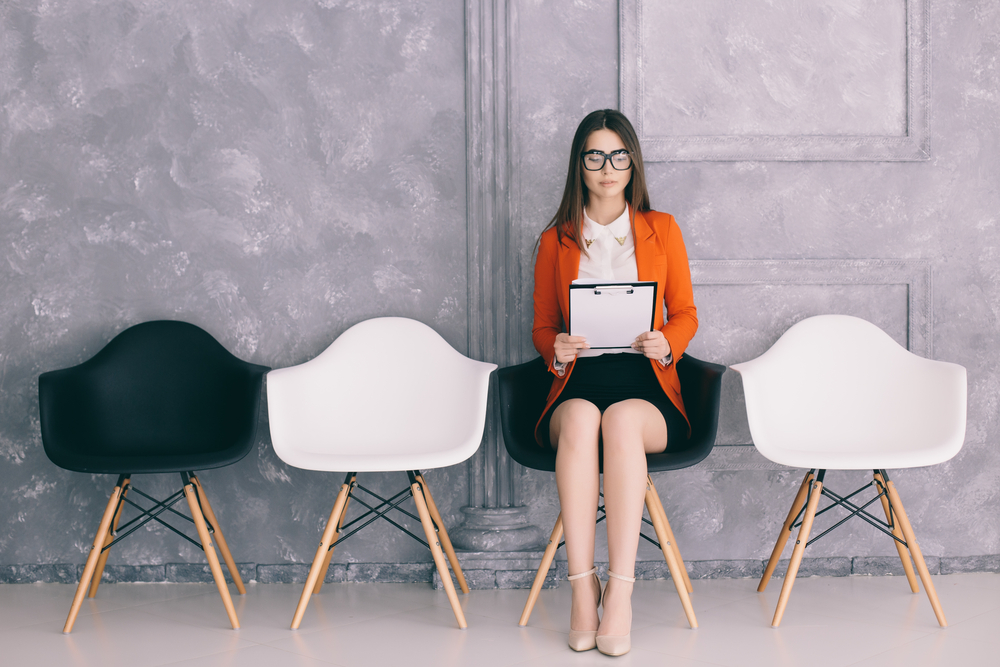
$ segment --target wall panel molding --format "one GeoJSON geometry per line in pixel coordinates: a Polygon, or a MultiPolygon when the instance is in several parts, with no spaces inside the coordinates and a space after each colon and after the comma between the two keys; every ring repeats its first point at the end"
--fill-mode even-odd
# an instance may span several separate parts
{"type": "Polygon", "coordinates": [[[932,276],[930,263],[924,260],[869,259],[843,260],[833,259],[799,260],[690,260],[693,285],[901,285],[907,288],[908,323],[907,346],[910,352],[932,359],[933,348],[932,339],[932,276]]]}
{"type": "MultiPolygon", "coordinates": [[[[721,134],[694,132],[681,135],[672,133],[671,128],[655,127],[645,115],[649,96],[647,68],[656,49],[671,48],[673,41],[668,37],[671,26],[649,25],[650,0],[620,0],[620,108],[633,121],[641,141],[646,162],[669,161],[921,161],[930,158],[928,119],[930,75],[930,57],[928,33],[929,0],[897,0],[905,5],[905,45],[899,45],[905,54],[905,81],[900,102],[905,108],[905,121],[901,132],[886,135],[877,133],[721,134]],[[650,32],[658,34],[656,42],[645,37],[650,32]]],[[[811,108],[790,104],[788,113],[810,114],[811,108]]],[[[864,73],[864,52],[857,59],[859,75],[864,73]]],[[[730,11],[725,3],[713,3],[722,11],[730,11]]],[[[655,67],[655,75],[666,76],[663,68],[655,67]]],[[[711,11],[710,3],[698,11],[711,11]]],[[[845,116],[853,109],[845,103],[845,116]]],[[[836,62],[850,66],[845,58],[836,62]]],[[[655,7],[663,12],[663,5],[655,7]]]]}

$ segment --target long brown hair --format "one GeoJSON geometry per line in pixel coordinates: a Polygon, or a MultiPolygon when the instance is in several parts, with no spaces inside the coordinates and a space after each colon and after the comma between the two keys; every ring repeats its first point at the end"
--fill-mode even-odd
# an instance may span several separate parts
{"type": "Polygon", "coordinates": [[[579,124],[573,139],[565,188],[558,211],[545,227],[542,233],[555,226],[560,244],[565,237],[575,242],[586,255],[586,249],[582,233],[583,211],[589,200],[589,193],[583,181],[582,154],[588,138],[595,131],[605,129],[615,132],[620,138],[632,157],[632,171],[631,178],[623,193],[633,216],[636,211],[645,212],[650,210],[650,202],[647,189],[641,150],[636,132],[626,116],[617,110],[605,109],[591,112],[579,124]]]}

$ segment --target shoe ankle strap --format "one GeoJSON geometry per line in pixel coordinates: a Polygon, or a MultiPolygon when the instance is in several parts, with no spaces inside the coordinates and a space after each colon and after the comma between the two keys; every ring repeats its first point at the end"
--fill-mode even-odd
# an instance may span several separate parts
{"type": "Polygon", "coordinates": [[[635,583],[636,579],[635,577],[628,577],[621,575],[608,570],[608,575],[611,577],[631,583],[635,583]]]}
{"type": "Polygon", "coordinates": [[[574,575],[570,575],[566,578],[571,581],[582,578],[596,573],[597,569],[595,565],[595,567],[585,572],[574,575]]]}

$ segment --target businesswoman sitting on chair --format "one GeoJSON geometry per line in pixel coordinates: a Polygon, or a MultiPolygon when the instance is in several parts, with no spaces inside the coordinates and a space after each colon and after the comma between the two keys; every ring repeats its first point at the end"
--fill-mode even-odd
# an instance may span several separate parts
{"type": "Polygon", "coordinates": [[[637,135],[626,117],[615,110],[600,110],[585,116],[574,135],[565,189],[559,209],[540,237],[535,268],[533,342],[553,375],[552,387],[535,435],[541,445],[556,448],[556,479],[561,507],[572,592],[570,647],[578,651],[596,648],[609,655],[621,655],[630,649],[631,596],[646,484],[646,453],[657,453],[687,438],[689,428],[675,366],[698,327],[687,256],[679,227],[671,215],[651,210],[637,135]],[[652,331],[638,331],[630,349],[591,350],[584,337],[565,334],[569,316],[569,284],[577,278],[611,282],[654,281],[668,311],[666,324],[661,307],[655,307],[652,331]],[[609,581],[603,593],[594,567],[595,523],[600,484],[599,461],[602,452],[609,555],[609,581]],[[598,607],[604,604],[603,618],[599,621],[598,607]]]}

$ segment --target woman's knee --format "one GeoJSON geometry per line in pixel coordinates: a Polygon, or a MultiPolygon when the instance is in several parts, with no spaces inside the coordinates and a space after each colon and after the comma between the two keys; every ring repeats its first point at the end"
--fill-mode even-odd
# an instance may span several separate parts
{"type": "Polygon", "coordinates": [[[660,416],[656,408],[647,402],[636,400],[627,400],[609,406],[602,416],[601,429],[605,450],[636,448],[643,451],[650,432],[649,420],[660,416]]]}
{"type": "Polygon", "coordinates": [[[601,423],[602,434],[606,438],[618,435],[636,435],[641,434],[642,426],[642,413],[629,401],[623,401],[611,405],[607,408],[602,416],[601,423]]]}
{"type": "Polygon", "coordinates": [[[596,447],[598,434],[601,422],[601,414],[599,409],[591,402],[581,399],[570,399],[561,404],[553,414],[550,427],[550,435],[553,443],[558,449],[565,446],[580,447],[596,447]]]}

